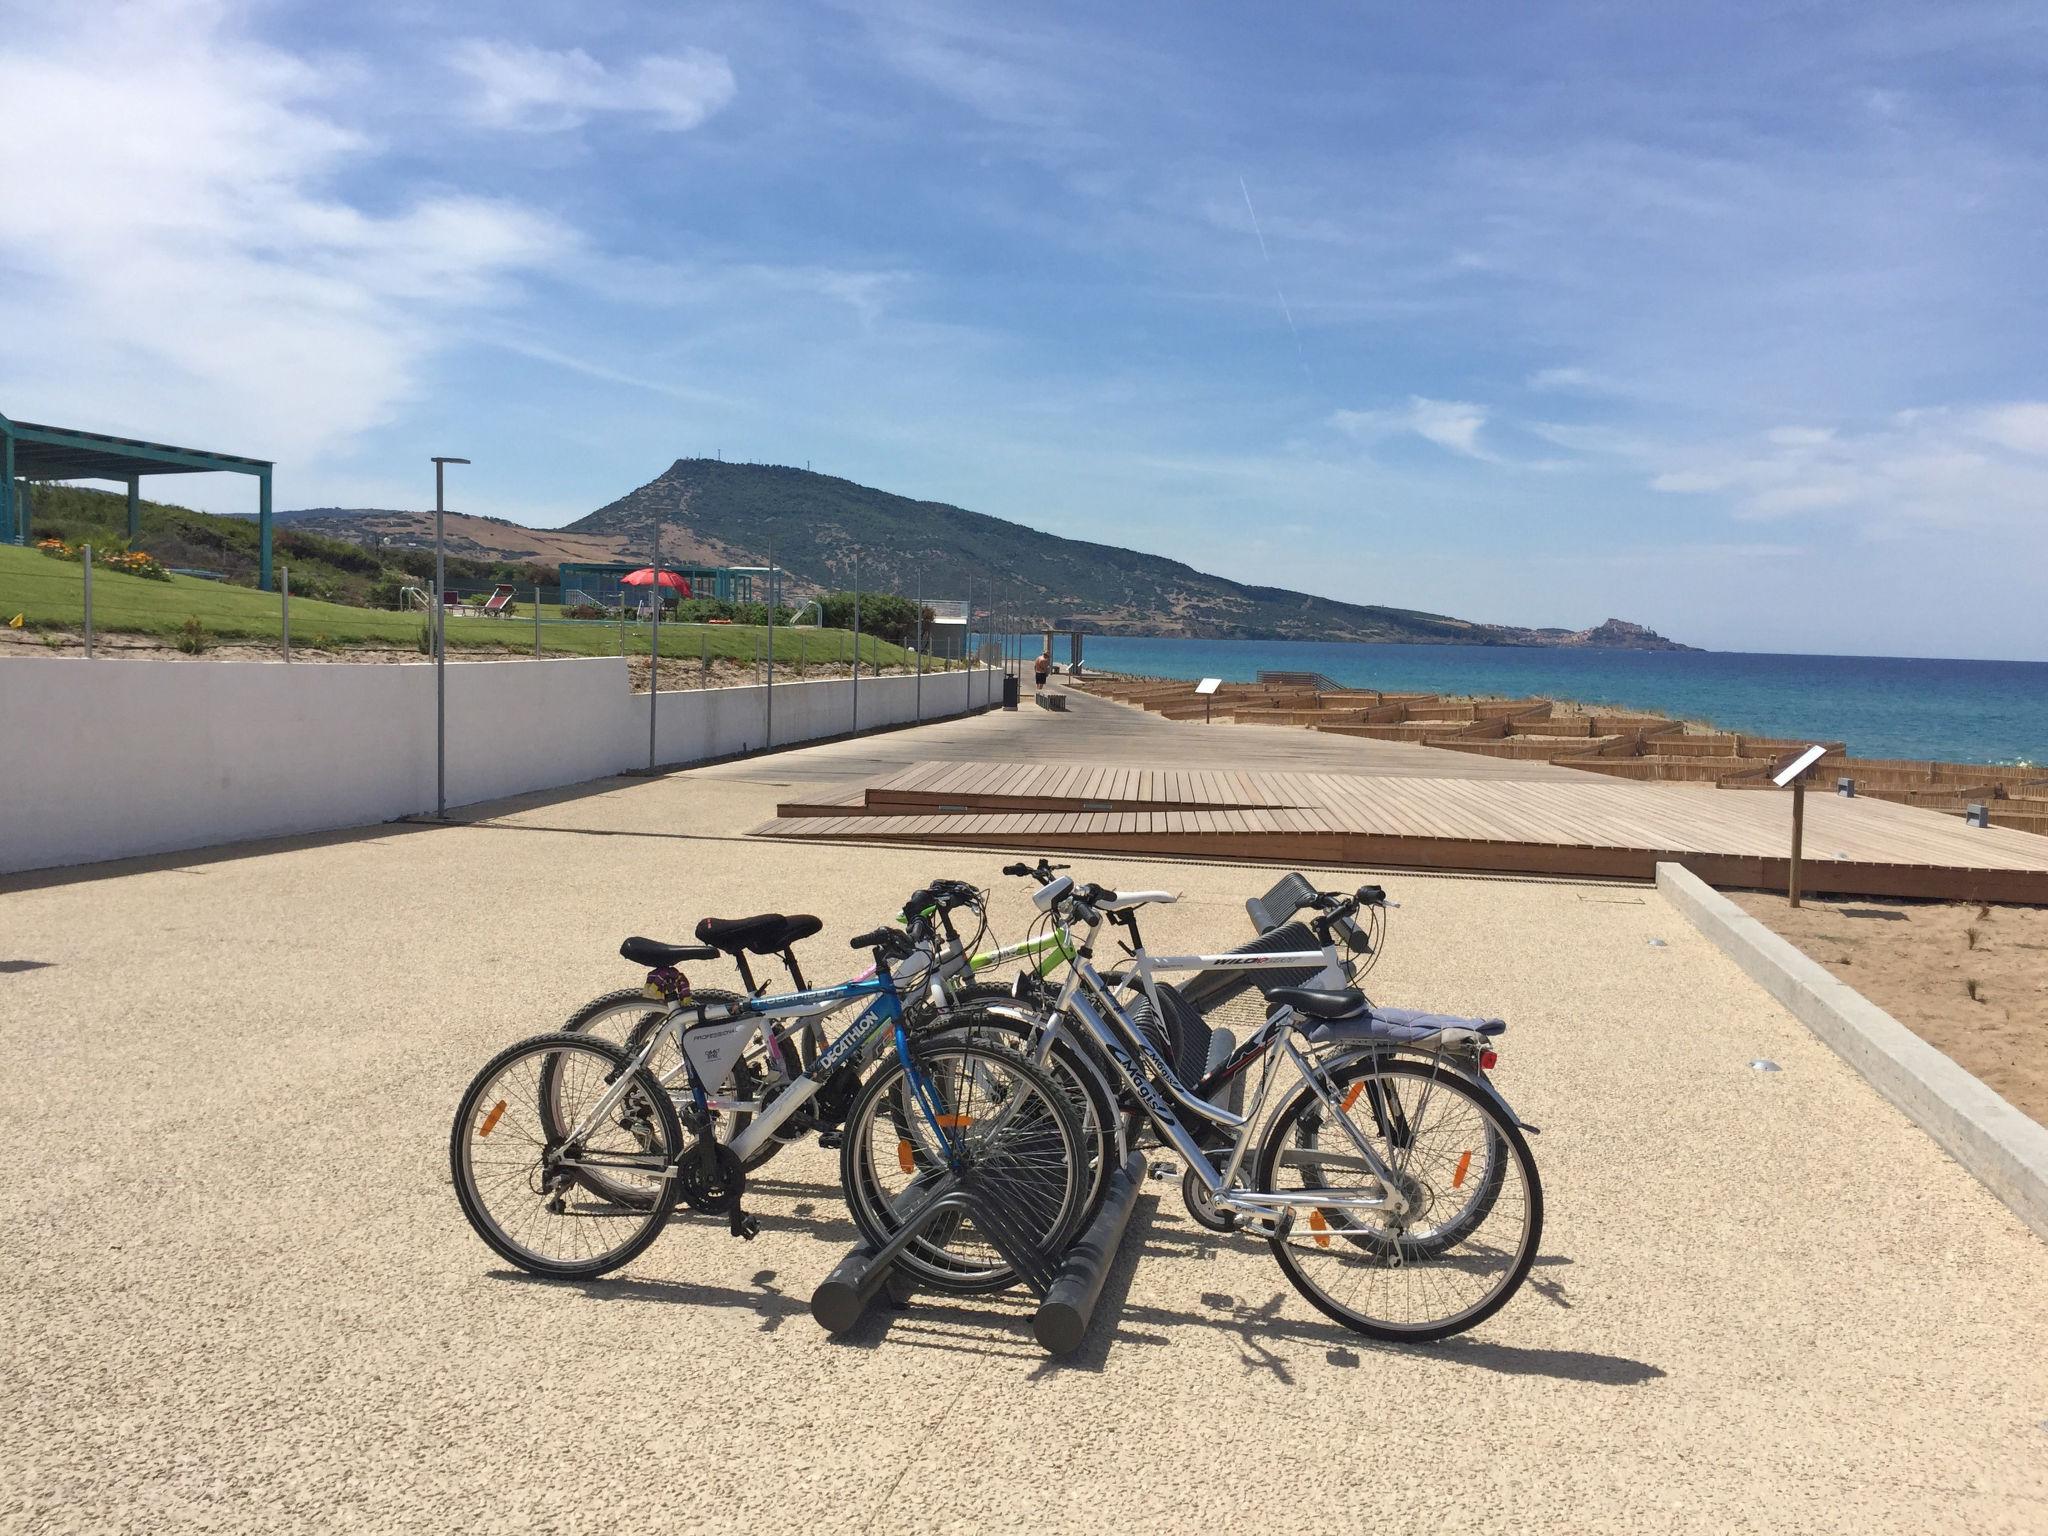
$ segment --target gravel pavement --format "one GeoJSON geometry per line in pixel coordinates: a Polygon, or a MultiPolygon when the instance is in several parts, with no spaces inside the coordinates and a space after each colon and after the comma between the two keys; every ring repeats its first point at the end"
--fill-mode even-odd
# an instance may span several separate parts
{"type": "MultiPolygon", "coordinates": [[[[682,938],[700,913],[815,910],[828,927],[804,952],[815,980],[851,965],[844,943],[935,873],[999,884],[1000,933],[1020,933],[1029,904],[995,855],[749,841],[804,753],[513,803],[483,825],[401,826],[0,881],[0,1116],[24,1203],[0,1283],[0,1371],[12,1411],[0,1464],[0,1527],[10,1531],[1102,1530],[2048,1531],[2048,1249],[1646,888],[1384,874],[1400,906],[1372,990],[1381,1000],[1508,1017],[1498,1082],[1539,1135],[1548,1229],[1533,1280],[1499,1316],[1462,1340],[1416,1349],[1374,1345],[1327,1322],[1292,1291],[1263,1248],[1197,1229],[1170,1182],[1148,1184],[1096,1330],[1070,1362],[1043,1356],[1018,1299],[921,1300],[833,1342],[807,1316],[808,1294],[853,1239],[829,1156],[810,1146],[782,1155],[750,1194],[765,1231],[752,1245],[687,1216],[624,1273],[596,1284],[542,1284],[507,1270],[463,1224],[446,1175],[448,1119],[467,1077],[501,1044],[553,1026],[586,997],[639,979],[614,953],[627,933],[682,938]]],[[[1090,866],[1106,882],[1183,887],[1188,900],[1147,927],[1155,948],[1222,947],[1247,935],[1240,902],[1270,871],[1121,859],[1090,866]]]]}

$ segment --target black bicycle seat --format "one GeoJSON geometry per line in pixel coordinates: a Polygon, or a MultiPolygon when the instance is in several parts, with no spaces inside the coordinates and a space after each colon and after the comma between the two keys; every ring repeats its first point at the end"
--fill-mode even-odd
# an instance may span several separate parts
{"type": "Polygon", "coordinates": [[[684,961],[714,960],[720,951],[707,945],[672,945],[641,937],[631,937],[623,942],[619,952],[624,959],[635,964],[657,969],[676,965],[684,961]]]}
{"type": "Polygon", "coordinates": [[[716,950],[731,954],[742,951],[765,955],[780,953],[798,941],[821,932],[822,922],[816,916],[768,913],[739,919],[704,918],[696,925],[695,934],[698,939],[716,950]]]}
{"type": "Polygon", "coordinates": [[[1342,1019],[1364,1011],[1368,1005],[1364,994],[1356,988],[1331,990],[1297,987],[1275,987],[1265,993],[1270,1004],[1283,1004],[1308,1017],[1326,1020],[1342,1019]]]}

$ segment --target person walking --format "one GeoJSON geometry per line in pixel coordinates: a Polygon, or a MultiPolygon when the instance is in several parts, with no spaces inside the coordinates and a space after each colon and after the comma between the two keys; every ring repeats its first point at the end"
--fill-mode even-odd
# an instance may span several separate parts
{"type": "Polygon", "coordinates": [[[1040,652],[1034,663],[1034,678],[1035,694],[1043,695],[1051,664],[1050,649],[1040,652]]]}

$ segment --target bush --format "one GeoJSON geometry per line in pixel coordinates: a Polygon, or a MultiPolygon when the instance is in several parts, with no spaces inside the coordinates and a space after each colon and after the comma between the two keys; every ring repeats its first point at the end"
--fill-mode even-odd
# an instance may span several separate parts
{"type": "Polygon", "coordinates": [[[179,628],[173,642],[178,650],[187,654],[199,655],[209,648],[211,642],[203,624],[197,616],[189,616],[179,628]]]}
{"type": "MultiPolygon", "coordinates": [[[[912,601],[892,594],[861,592],[860,597],[860,632],[899,644],[912,644],[917,630],[918,608],[912,601]]],[[[854,614],[854,594],[846,591],[826,594],[821,602],[824,627],[852,630],[854,614]]],[[[924,615],[927,625],[932,621],[931,609],[925,608],[924,615]]]]}
{"type": "Polygon", "coordinates": [[[579,620],[598,620],[607,617],[605,610],[595,604],[583,603],[560,610],[563,618],[579,620]]]}

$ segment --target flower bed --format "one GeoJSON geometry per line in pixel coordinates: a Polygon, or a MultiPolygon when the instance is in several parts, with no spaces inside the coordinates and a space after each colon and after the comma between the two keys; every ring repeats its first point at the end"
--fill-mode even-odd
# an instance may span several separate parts
{"type": "MultiPolygon", "coordinates": [[[[94,554],[95,568],[137,576],[145,579],[168,582],[171,578],[169,570],[153,556],[145,552],[95,549],[94,554]]],[[[50,557],[73,562],[82,562],[84,545],[73,546],[53,537],[37,541],[37,548],[50,557]]]]}

